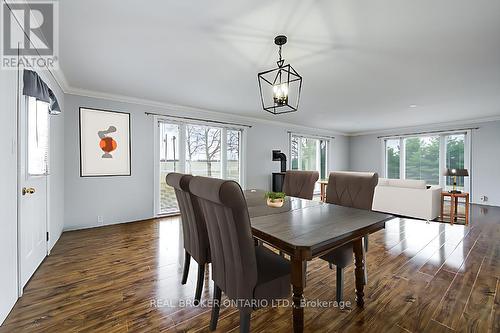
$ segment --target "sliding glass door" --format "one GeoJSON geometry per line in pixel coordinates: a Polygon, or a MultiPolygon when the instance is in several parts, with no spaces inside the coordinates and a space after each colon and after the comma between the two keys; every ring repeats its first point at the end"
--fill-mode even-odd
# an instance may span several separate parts
{"type": "MultiPolygon", "coordinates": [[[[452,185],[452,180],[444,176],[444,172],[446,168],[464,169],[469,169],[467,133],[441,133],[443,134],[413,136],[385,139],[384,144],[385,177],[396,179],[409,179],[424,180],[430,185],[440,185],[443,189],[448,190],[452,185]]],[[[459,189],[467,191],[470,189],[468,178],[459,177],[457,181],[459,189]]]]}
{"type": "Polygon", "coordinates": [[[404,139],[405,155],[405,178],[408,179],[425,180],[428,185],[438,185],[440,181],[439,155],[440,145],[440,138],[437,136],[427,136],[425,137],[412,137],[404,139]]]}
{"type": "Polygon", "coordinates": [[[156,154],[159,163],[157,184],[159,184],[156,191],[156,214],[169,214],[178,212],[178,208],[174,190],[166,184],[165,177],[170,172],[188,173],[197,176],[201,176],[235,180],[241,184],[242,174],[241,152],[242,148],[242,129],[219,127],[195,123],[176,123],[161,119],[158,119],[157,149],[156,154]]]}
{"type": "MultiPolygon", "coordinates": [[[[300,136],[302,135],[291,134],[290,139],[290,157],[291,155],[290,168],[293,170],[318,171],[320,175],[320,179],[326,179],[328,176],[328,139],[300,136]]],[[[318,183],[315,190],[319,192],[319,186],[318,183]]]]}
{"type": "Polygon", "coordinates": [[[242,134],[241,130],[234,130],[228,129],[226,137],[227,139],[227,156],[226,175],[226,179],[234,180],[241,183],[241,155],[240,157],[241,149],[242,134]]]}
{"type": "Polygon", "coordinates": [[[171,172],[180,172],[179,147],[179,136],[180,126],[177,124],[172,124],[162,122],[158,123],[159,133],[159,175],[160,186],[159,201],[159,212],[166,214],[176,212],[178,211],[178,207],[177,202],[173,188],[167,185],[165,179],[166,175],[171,172]]]}

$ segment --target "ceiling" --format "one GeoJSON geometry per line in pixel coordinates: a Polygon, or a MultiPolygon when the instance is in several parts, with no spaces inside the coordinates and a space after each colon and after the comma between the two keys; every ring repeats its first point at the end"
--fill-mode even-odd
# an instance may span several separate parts
{"type": "Polygon", "coordinates": [[[377,1],[245,0],[193,1],[137,0],[77,0],[60,2],[60,64],[70,90],[80,89],[205,109],[349,133],[358,133],[393,128],[500,116],[500,0],[385,0],[377,1]],[[275,116],[261,110],[257,79],[257,72],[275,67],[277,51],[272,39],[278,34],[288,35],[288,41],[283,50],[284,57],[304,78],[300,107],[297,113],[275,116]]]}

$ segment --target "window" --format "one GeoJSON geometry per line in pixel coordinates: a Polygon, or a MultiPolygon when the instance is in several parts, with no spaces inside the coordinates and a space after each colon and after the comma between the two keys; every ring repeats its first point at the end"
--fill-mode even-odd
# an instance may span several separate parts
{"type": "Polygon", "coordinates": [[[227,130],[227,171],[226,178],[234,181],[240,182],[241,172],[240,173],[241,168],[240,166],[241,160],[240,156],[241,144],[241,130],[227,130]]]}
{"type": "Polygon", "coordinates": [[[174,189],[166,184],[166,175],[171,172],[179,172],[180,168],[179,151],[179,125],[175,124],[162,123],[157,124],[159,125],[159,159],[160,187],[160,205],[159,209],[161,212],[168,213],[177,212],[179,208],[177,202],[174,189]]]}
{"type": "MultiPolygon", "coordinates": [[[[385,139],[384,144],[385,177],[395,179],[409,179],[424,180],[430,185],[440,185],[442,188],[447,189],[452,186],[452,180],[443,175],[446,168],[464,168],[469,169],[467,154],[468,150],[467,133],[444,133],[438,134],[385,139]]],[[[456,180],[459,188],[466,191],[470,188],[468,178],[460,177],[456,180]]]]}
{"type": "Polygon", "coordinates": [[[43,175],[48,174],[48,158],[49,136],[49,105],[45,102],[37,100],[33,97],[27,97],[28,107],[27,141],[28,145],[27,154],[27,160],[28,174],[32,176],[43,175]]]}
{"type": "MultiPolygon", "coordinates": [[[[455,169],[465,169],[465,134],[459,134],[457,135],[450,135],[446,136],[446,168],[455,169]]],[[[458,190],[464,190],[464,177],[457,177],[457,186],[458,190]]],[[[446,182],[447,187],[451,188],[453,185],[453,181],[451,177],[447,177],[446,182]]]]}
{"type": "Polygon", "coordinates": [[[386,141],[386,170],[387,178],[396,179],[400,178],[400,139],[390,139],[386,141]]]}
{"type": "Polygon", "coordinates": [[[186,172],[198,176],[221,178],[221,138],[222,130],[219,128],[195,125],[186,125],[186,172]]]}
{"type": "MultiPolygon", "coordinates": [[[[328,146],[329,140],[320,138],[307,137],[295,134],[291,134],[290,139],[290,154],[291,158],[290,163],[290,168],[293,170],[318,171],[320,175],[319,179],[326,179],[328,176],[328,146]]],[[[317,183],[316,190],[319,191],[319,186],[317,183]]]]}
{"type": "Polygon", "coordinates": [[[161,214],[178,213],[178,208],[174,190],[166,184],[165,177],[170,172],[188,173],[193,175],[234,180],[241,183],[242,179],[241,147],[242,137],[242,129],[216,127],[203,124],[179,123],[168,122],[165,120],[158,120],[158,132],[157,155],[159,159],[159,169],[157,175],[159,175],[156,204],[156,213],[161,214]]]}
{"type": "Polygon", "coordinates": [[[404,139],[405,153],[405,179],[425,180],[427,184],[438,185],[440,180],[439,158],[440,142],[440,138],[436,136],[430,137],[410,137],[404,139]]]}

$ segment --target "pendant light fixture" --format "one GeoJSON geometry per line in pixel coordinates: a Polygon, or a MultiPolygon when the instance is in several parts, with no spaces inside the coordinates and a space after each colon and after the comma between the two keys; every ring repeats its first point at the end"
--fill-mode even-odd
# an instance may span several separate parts
{"type": "Polygon", "coordinates": [[[297,111],[299,103],[302,83],[302,78],[293,68],[290,64],[284,65],[284,60],[282,57],[282,47],[287,41],[287,37],[283,35],[278,35],[274,40],[275,44],[279,47],[278,53],[279,59],[277,62],[278,67],[273,69],[262,72],[258,74],[259,87],[262,104],[264,110],[273,114],[279,114],[297,111]]]}

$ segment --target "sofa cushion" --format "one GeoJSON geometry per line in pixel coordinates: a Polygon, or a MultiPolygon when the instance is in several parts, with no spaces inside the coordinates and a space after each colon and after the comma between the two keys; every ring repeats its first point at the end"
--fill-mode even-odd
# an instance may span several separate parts
{"type": "Polygon", "coordinates": [[[388,182],[388,186],[395,187],[409,188],[422,189],[426,189],[426,181],[424,180],[409,180],[393,179],[389,179],[388,182]]]}

